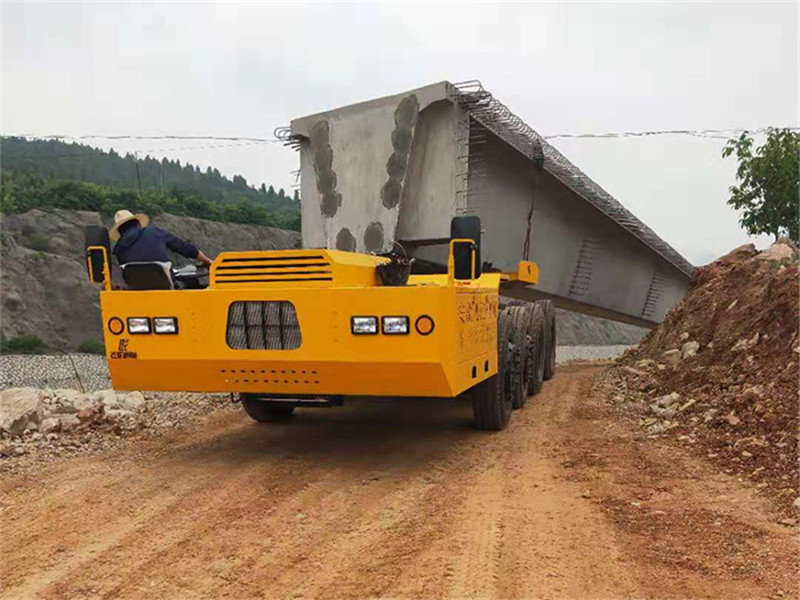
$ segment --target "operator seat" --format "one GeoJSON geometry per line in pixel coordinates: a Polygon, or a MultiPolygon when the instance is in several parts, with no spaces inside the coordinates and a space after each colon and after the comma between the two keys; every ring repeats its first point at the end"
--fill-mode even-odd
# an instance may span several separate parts
{"type": "Polygon", "coordinates": [[[123,279],[129,290],[170,290],[175,288],[171,276],[171,262],[157,262],[133,262],[127,263],[121,266],[123,279]]]}

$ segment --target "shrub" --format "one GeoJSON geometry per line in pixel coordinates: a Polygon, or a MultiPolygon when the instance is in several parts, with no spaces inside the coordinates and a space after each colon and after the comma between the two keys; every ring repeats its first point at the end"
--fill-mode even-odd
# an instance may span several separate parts
{"type": "Polygon", "coordinates": [[[77,349],[78,352],[92,354],[105,354],[105,347],[103,342],[90,338],[85,338],[79,345],[77,349]]]}
{"type": "Polygon", "coordinates": [[[43,354],[47,352],[48,348],[44,341],[37,336],[29,335],[25,335],[13,338],[6,338],[0,335],[0,353],[9,354],[43,354]]]}
{"type": "Polygon", "coordinates": [[[49,252],[49,239],[47,236],[40,233],[36,233],[31,235],[29,239],[28,246],[32,249],[41,252],[49,252]]]}

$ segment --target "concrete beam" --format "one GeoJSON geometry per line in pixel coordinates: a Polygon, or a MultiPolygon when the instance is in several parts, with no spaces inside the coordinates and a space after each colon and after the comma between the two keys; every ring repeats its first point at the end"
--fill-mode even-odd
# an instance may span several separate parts
{"type": "Polygon", "coordinates": [[[300,149],[303,238],[304,247],[324,247],[363,252],[387,251],[394,240],[408,241],[414,256],[433,264],[446,265],[445,246],[425,246],[424,242],[448,237],[452,217],[471,213],[481,217],[483,228],[483,260],[500,270],[515,270],[517,261],[528,258],[539,263],[541,278],[537,287],[512,287],[503,291],[520,298],[552,298],[559,307],[652,328],[685,293],[691,276],[685,260],[611,198],[586,198],[586,190],[601,189],[595,184],[570,185],[562,163],[543,166],[536,138],[529,144],[483,123],[474,108],[465,105],[457,87],[444,82],[292,121],[291,132],[300,149]]]}

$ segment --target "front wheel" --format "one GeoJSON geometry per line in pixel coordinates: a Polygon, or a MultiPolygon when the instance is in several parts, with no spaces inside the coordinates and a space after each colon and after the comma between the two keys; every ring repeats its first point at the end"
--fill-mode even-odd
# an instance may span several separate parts
{"type": "Polygon", "coordinates": [[[242,406],[249,417],[260,423],[282,421],[288,419],[292,414],[295,407],[289,404],[276,403],[242,395],[240,399],[242,406]]]}

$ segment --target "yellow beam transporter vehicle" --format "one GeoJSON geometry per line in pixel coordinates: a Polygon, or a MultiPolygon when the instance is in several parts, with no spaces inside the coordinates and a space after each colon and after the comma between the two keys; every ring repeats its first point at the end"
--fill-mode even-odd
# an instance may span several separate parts
{"type": "Polygon", "coordinates": [[[522,261],[516,273],[480,272],[480,223],[476,217],[456,217],[453,230],[473,232],[450,240],[446,274],[410,274],[413,262],[396,253],[386,257],[333,250],[288,250],[221,253],[211,265],[206,289],[175,289],[159,263],[141,264],[125,276],[128,286],[111,285],[108,235],[104,228],[87,230],[87,260],[91,281],[104,284],[100,294],[108,363],[114,389],[231,393],[255,421],[275,421],[288,417],[297,406],[338,406],[346,396],[468,398],[473,402],[475,427],[497,431],[507,425],[513,408],[521,408],[555,370],[555,315],[550,301],[499,306],[500,285],[526,285],[539,282],[536,264],[522,261]]]}

